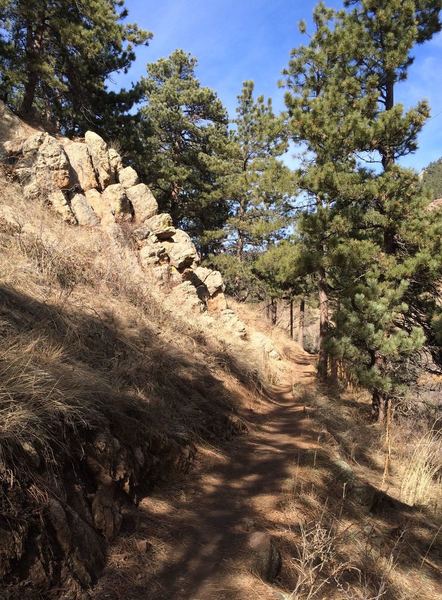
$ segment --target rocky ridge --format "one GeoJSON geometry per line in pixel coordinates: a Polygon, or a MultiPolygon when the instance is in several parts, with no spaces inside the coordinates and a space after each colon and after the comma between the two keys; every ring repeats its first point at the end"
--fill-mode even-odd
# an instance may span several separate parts
{"type": "MultiPolygon", "coordinates": [[[[9,128],[10,139],[3,142],[0,157],[11,169],[15,178],[21,184],[25,198],[31,202],[42,197],[64,221],[74,226],[97,227],[104,229],[114,242],[134,248],[140,265],[146,273],[165,294],[165,302],[191,312],[206,313],[207,326],[212,326],[210,315],[240,338],[247,338],[246,327],[228,306],[224,294],[224,282],[219,272],[201,266],[197,249],[187,233],[175,227],[169,214],[159,213],[157,201],[148,186],[140,181],[134,167],[124,165],[121,156],[96,133],[88,131],[83,139],[72,140],[64,137],[55,137],[46,132],[27,127],[20,127],[15,136],[9,128]]],[[[268,342],[262,347],[267,353],[268,342]]],[[[11,116],[19,123],[17,117],[11,116]]]]}

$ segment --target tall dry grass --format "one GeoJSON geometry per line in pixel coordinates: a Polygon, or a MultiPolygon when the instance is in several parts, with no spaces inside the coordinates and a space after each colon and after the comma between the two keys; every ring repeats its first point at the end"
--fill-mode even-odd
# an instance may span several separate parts
{"type": "Polygon", "coordinates": [[[431,430],[423,433],[413,442],[411,454],[404,462],[400,494],[402,501],[411,506],[433,506],[436,510],[440,504],[442,493],[442,432],[437,421],[431,430]]]}

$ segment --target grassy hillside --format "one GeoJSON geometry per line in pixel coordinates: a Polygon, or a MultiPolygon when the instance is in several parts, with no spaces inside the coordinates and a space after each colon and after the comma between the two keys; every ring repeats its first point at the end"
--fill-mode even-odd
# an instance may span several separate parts
{"type": "Polygon", "coordinates": [[[126,503],[135,502],[170,472],[189,469],[197,444],[216,445],[245,427],[236,415],[236,406],[247,387],[263,385],[262,355],[244,351],[244,343],[225,336],[218,342],[216,330],[208,334],[196,317],[192,323],[179,311],[169,311],[133,258],[132,252],[100,230],[65,226],[46,206],[23,202],[20,189],[2,177],[0,200],[0,326],[1,468],[0,575],[5,578],[8,599],[35,593],[61,586],[66,598],[93,582],[104,563],[106,543],[118,533],[126,503]]]}

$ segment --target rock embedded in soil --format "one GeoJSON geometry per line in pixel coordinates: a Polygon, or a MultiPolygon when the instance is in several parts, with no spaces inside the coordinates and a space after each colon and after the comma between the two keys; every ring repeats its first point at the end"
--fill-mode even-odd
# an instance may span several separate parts
{"type": "Polygon", "coordinates": [[[153,216],[145,221],[146,226],[159,240],[163,240],[170,239],[175,234],[176,230],[173,226],[172,219],[170,215],[166,213],[162,213],[157,215],[153,216]]]}
{"type": "Polygon", "coordinates": [[[96,188],[98,185],[88,148],[85,143],[68,140],[64,142],[63,147],[69,161],[71,169],[71,178],[74,184],[79,185],[83,192],[96,188]]]}
{"type": "Polygon", "coordinates": [[[62,218],[66,222],[70,224],[76,224],[77,220],[74,215],[69,204],[66,199],[64,194],[60,189],[49,194],[48,199],[49,202],[53,208],[62,218]]]}
{"type": "Polygon", "coordinates": [[[267,582],[273,582],[280,572],[281,566],[281,556],[272,537],[266,532],[255,531],[248,536],[247,545],[247,549],[250,554],[251,570],[267,582]]]}
{"type": "Polygon", "coordinates": [[[83,194],[75,194],[71,201],[71,207],[75,217],[80,225],[89,226],[96,226],[101,222],[83,194]]]}
{"type": "Polygon", "coordinates": [[[109,158],[108,148],[106,142],[97,134],[88,130],[85,135],[85,140],[99,184],[102,190],[104,189],[113,182],[113,174],[109,158]]]}
{"type": "Polygon", "coordinates": [[[124,187],[120,184],[112,184],[107,187],[102,194],[103,202],[109,206],[112,214],[114,215],[116,221],[130,221],[133,219],[134,211],[131,203],[126,194],[124,187]]]}

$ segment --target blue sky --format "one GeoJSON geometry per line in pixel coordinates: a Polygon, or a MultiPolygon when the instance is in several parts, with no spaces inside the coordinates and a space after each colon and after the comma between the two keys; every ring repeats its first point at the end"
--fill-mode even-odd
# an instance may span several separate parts
{"type": "MultiPolygon", "coordinates": [[[[148,48],[137,49],[137,61],[126,76],[122,74],[112,77],[115,83],[127,86],[144,74],[146,64],[168,55],[176,48],[180,48],[194,55],[198,60],[197,74],[202,84],[215,89],[232,116],[243,80],[252,79],[255,83],[257,93],[272,97],[276,109],[283,109],[283,90],[278,89],[277,83],[283,68],[287,65],[291,49],[304,42],[304,38],[298,33],[297,24],[300,19],[309,20],[316,1],[302,0],[125,0],[129,13],[129,21],[137,23],[155,34],[148,48]]],[[[404,159],[403,164],[419,169],[442,156],[442,35],[438,34],[433,40],[415,50],[415,62],[410,71],[409,79],[398,87],[397,100],[409,106],[424,98],[429,100],[432,110],[432,118],[427,124],[420,138],[420,147],[417,153],[404,159]]],[[[326,3],[331,6],[341,6],[334,0],[326,3]]]]}

